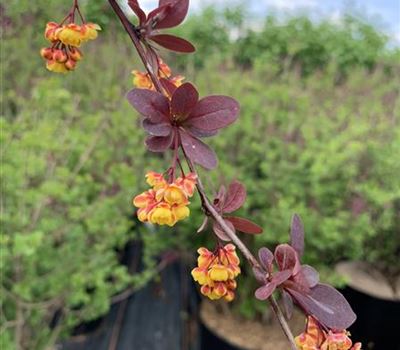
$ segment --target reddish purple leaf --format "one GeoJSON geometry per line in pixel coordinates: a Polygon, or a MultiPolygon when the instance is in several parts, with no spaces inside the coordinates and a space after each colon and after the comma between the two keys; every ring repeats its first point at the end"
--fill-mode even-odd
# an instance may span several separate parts
{"type": "Polygon", "coordinates": [[[319,273],[312,267],[308,265],[302,265],[302,269],[301,270],[302,274],[306,280],[310,288],[312,288],[316,286],[318,284],[319,280],[319,273]]]}
{"type": "Polygon", "coordinates": [[[299,259],[303,254],[304,250],[304,227],[302,222],[300,218],[297,214],[294,214],[292,218],[290,233],[291,238],[290,241],[290,245],[297,251],[299,259]]]}
{"type": "Polygon", "coordinates": [[[169,95],[170,96],[172,96],[175,91],[176,91],[177,87],[177,86],[172,83],[172,82],[165,78],[162,78],[161,76],[160,81],[162,85],[169,95]]]}
{"type": "Polygon", "coordinates": [[[181,128],[180,132],[181,142],[182,146],[187,156],[194,162],[202,166],[207,169],[212,169],[216,167],[217,163],[217,159],[215,154],[213,150],[208,146],[198,139],[192,136],[183,130],[181,128]]]}
{"type": "Polygon", "coordinates": [[[244,218],[233,216],[229,216],[231,217],[225,217],[225,219],[229,220],[238,231],[249,234],[259,234],[263,232],[263,229],[259,226],[253,222],[244,218]]]}
{"type": "Polygon", "coordinates": [[[194,86],[190,83],[184,83],[176,89],[172,96],[171,103],[171,111],[172,115],[176,116],[180,119],[184,119],[193,109],[197,103],[199,95],[197,91],[194,86]]]}
{"type": "Polygon", "coordinates": [[[168,98],[157,92],[152,91],[145,89],[139,89],[135,88],[128,92],[127,98],[130,103],[139,113],[148,118],[149,118],[152,123],[169,122],[169,103],[168,98]]]}
{"type": "Polygon", "coordinates": [[[284,290],[282,290],[282,300],[284,307],[284,309],[286,316],[287,319],[291,319],[293,314],[293,300],[289,293],[288,293],[284,290]]]}
{"type": "Polygon", "coordinates": [[[237,119],[240,107],[237,101],[230,97],[224,96],[209,96],[200,100],[187,120],[187,125],[203,130],[215,130],[226,127],[237,119]]]}
{"type": "Polygon", "coordinates": [[[173,138],[172,132],[170,135],[166,136],[151,136],[147,137],[145,141],[146,145],[150,151],[155,152],[163,152],[169,148],[172,142],[173,138]]]}
{"type": "Polygon", "coordinates": [[[257,281],[264,285],[268,282],[267,275],[263,269],[259,267],[255,266],[252,268],[255,277],[257,281]]]}
{"type": "Polygon", "coordinates": [[[272,265],[274,260],[274,256],[272,252],[267,248],[266,247],[262,247],[258,252],[258,256],[261,264],[270,274],[272,270],[272,265]]]}
{"type": "Polygon", "coordinates": [[[195,51],[195,47],[188,41],[182,38],[173,35],[167,34],[159,34],[155,35],[151,35],[149,38],[161,46],[167,49],[178,52],[186,53],[190,53],[195,51]]]}
{"type": "Polygon", "coordinates": [[[255,297],[260,300],[265,300],[269,298],[272,294],[276,288],[276,285],[273,283],[269,283],[265,285],[258,288],[255,292],[255,297]]]}
{"type": "Polygon", "coordinates": [[[311,290],[310,294],[304,295],[296,291],[289,289],[288,291],[300,306],[309,314],[314,316],[318,321],[329,329],[338,330],[342,330],[346,329],[352,325],[356,319],[356,316],[348,302],[341,293],[329,285],[323,284],[318,284],[311,290]]]}
{"type": "Polygon", "coordinates": [[[171,28],[176,26],[183,22],[187,14],[189,5],[189,0],[162,0],[159,2],[159,6],[164,6],[169,5],[166,15],[162,20],[157,21],[157,24],[155,25],[155,29],[160,29],[171,28]]]}
{"type": "Polygon", "coordinates": [[[192,126],[186,126],[185,128],[193,135],[197,137],[208,137],[216,135],[218,133],[218,129],[209,131],[203,130],[198,129],[192,126]]]}
{"type": "Polygon", "coordinates": [[[148,119],[147,118],[143,120],[142,125],[145,130],[152,136],[168,136],[171,132],[171,125],[168,123],[153,123],[148,119]]]}
{"type": "Polygon", "coordinates": [[[279,286],[280,285],[291,277],[292,271],[290,270],[282,270],[284,271],[279,271],[273,274],[271,282],[272,282],[277,286],[279,286]]]}
{"type": "Polygon", "coordinates": [[[281,244],[276,247],[274,256],[277,264],[278,265],[280,270],[291,270],[293,274],[295,274],[299,272],[300,268],[300,263],[297,257],[297,253],[296,252],[290,245],[286,244],[281,244]]]}
{"type": "Polygon", "coordinates": [[[223,208],[222,208],[224,213],[230,213],[240,208],[243,204],[246,198],[246,190],[243,184],[242,184],[238,181],[234,180],[229,186],[225,200],[225,202],[223,208]]]}
{"type": "MultiPolygon", "coordinates": [[[[230,241],[230,239],[229,237],[222,228],[217,222],[214,222],[213,225],[213,230],[214,232],[221,240],[226,241],[230,241]]],[[[235,230],[233,226],[230,222],[225,220],[225,222],[229,227],[231,230],[235,232],[235,230]]]]}
{"type": "Polygon", "coordinates": [[[137,0],[128,0],[128,4],[133,11],[135,13],[139,20],[139,24],[141,25],[145,23],[146,21],[146,15],[145,13],[140,7],[137,0]]]}

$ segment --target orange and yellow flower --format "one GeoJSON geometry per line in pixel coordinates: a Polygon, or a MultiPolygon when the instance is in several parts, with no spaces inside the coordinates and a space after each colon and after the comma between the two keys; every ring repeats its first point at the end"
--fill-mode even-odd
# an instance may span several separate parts
{"type": "MultiPolygon", "coordinates": [[[[155,88],[151,79],[148,73],[137,71],[139,70],[132,70],[133,80],[133,85],[138,88],[151,90],[155,91],[155,88]]],[[[168,79],[174,86],[178,87],[182,84],[185,77],[179,75],[175,76],[171,76],[172,73],[170,67],[160,59],[159,61],[158,77],[168,79]]]]}
{"type": "Polygon", "coordinates": [[[97,24],[91,23],[86,23],[79,25],[75,23],[71,23],[64,25],[60,25],[54,22],[50,22],[46,24],[45,34],[45,38],[52,43],[51,47],[41,49],[41,55],[46,61],[46,66],[48,70],[58,73],[66,73],[75,69],[78,61],[80,61],[83,56],[81,52],[78,48],[82,43],[95,39],[97,36],[97,32],[102,29],[97,24]]]}
{"type": "Polygon", "coordinates": [[[361,350],[361,343],[357,343],[353,345],[351,340],[349,337],[350,333],[345,330],[341,331],[331,331],[327,332],[321,328],[318,322],[312,317],[308,315],[306,330],[301,334],[295,338],[296,344],[299,350],[361,350]]]}
{"type": "Polygon", "coordinates": [[[155,224],[173,226],[179,221],[185,219],[190,215],[190,211],[188,207],[190,203],[188,198],[192,196],[194,192],[194,188],[196,184],[196,175],[191,173],[171,183],[167,182],[162,174],[150,171],[146,175],[147,183],[153,188],[134,197],[133,201],[133,205],[138,208],[137,215],[139,220],[143,222],[149,222],[155,224]]]}
{"type": "Polygon", "coordinates": [[[203,247],[199,248],[198,251],[199,256],[197,260],[198,266],[192,270],[191,274],[195,281],[199,283],[201,287],[200,292],[212,300],[223,299],[227,301],[232,301],[235,296],[234,292],[237,286],[235,279],[240,273],[240,261],[236,253],[236,247],[232,244],[228,244],[223,247],[218,247],[214,253],[203,247]]]}

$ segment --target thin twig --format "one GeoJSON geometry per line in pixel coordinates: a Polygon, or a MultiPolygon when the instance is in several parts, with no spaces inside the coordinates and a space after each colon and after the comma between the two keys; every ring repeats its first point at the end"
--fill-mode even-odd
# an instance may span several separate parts
{"type": "MultiPolygon", "coordinates": [[[[198,176],[196,185],[201,199],[203,209],[205,210],[206,214],[212,216],[213,218],[220,226],[231,240],[235,243],[238,248],[253,267],[257,267],[262,269],[256,258],[254,256],[231,228],[227,225],[222,217],[210,202],[206,194],[200,178],[198,176]]],[[[135,28],[129,21],[115,0],[109,0],[109,2],[114,11],[119,18],[126,31],[130,37],[156,89],[161,93],[165,92],[159,80],[147,59],[146,54],[141,44],[139,35],[135,28]]],[[[295,344],[294,338],[289,326],[283,315],[282,311],[273,296],[270,296],[269,301],[280,324],[291,346],[292,350],[296,350],[297,348],[295,344]]],[[[190,158],[187,156],[182,148],[186,160],[191,171],[197,174],[196,168],[190,158]]]]}

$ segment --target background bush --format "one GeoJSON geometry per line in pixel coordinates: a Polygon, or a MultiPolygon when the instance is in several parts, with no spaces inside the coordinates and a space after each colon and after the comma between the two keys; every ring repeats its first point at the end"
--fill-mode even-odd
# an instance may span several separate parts
{"type": "MultiPolygon", "coordinates": [[[[139,65],[129,41],[105,3],[88,1],[85,13],[105,27],[97,42],[84,47],[85,58],[75,73],[60,77],[47,72],[37,51],[46,43],[41,34],[46,21],[60,19],[68,7],[63,1],[34,1],[10,1],[5,7],[2,25],[5,32],[2,54],[3,93],[2,118],[2,205],[1,268],[2,272],[1,315],[1,336],[3,349],[16,349],[16,341],[25,349],[42,349],[69,333],[80,322],[97,318],[108,311],[111,296],[130,286],[140,287],[156,274],[157,256],[166,249],[194,252],[200,244],[212,245],[205,235],[193,235],[202,219],[197,198],[192,205],[192,219],[171,230],[159,230],[139,224],[134,220],[131,197],[146,187],[143,176],[146,170],[159,171],[167,167],[168,159],[146,152],[143,146],[144,133],[139,129],[138,117],[123,97],[132,86],[130,71],[139,65]],[[142,241],[144,269],[142,273],[131,275],[121,260],[123,247],[130,240],[142,241]]],[[[399,81],[398,51],[387,49],[387,38],[369,25],[349,17],[340,26],[324,21],[317,24],[302,16],[282,21],[269,16],[260,32],[246,29],[247,19],[240,8],[221,11],[210,9],[191,17],[178,31],[197,46],[199,52],[193,56],[164,56],[200,88],[201,94],[230,94],[241,102],[241,120],[210,141],[219,155],[220,165],[216,172],[202,174],[210,194],[222,183],[237,178],[248,187],[248,200],[241,212],[262,225],[266,231],[261,237],[243,237],[253,249],[287,240],[288,226],[292,212],[298,212],[305,222],[307,247],[305,261],[320,266],[324,280],[338,281],[332,273],[333,264],[342,259],[363,259],[378,265],[390,276],[399,273],[399,263],[395,258],[399,253],[400,170],[399,81]]],[[[237,308],[251,318],[264,306],[253,300],[254,282],[245,273],[240,277],[237,308]]]]}

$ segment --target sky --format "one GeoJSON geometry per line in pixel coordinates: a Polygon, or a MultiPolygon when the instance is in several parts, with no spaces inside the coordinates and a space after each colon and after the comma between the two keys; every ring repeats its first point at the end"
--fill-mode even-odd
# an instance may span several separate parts
{"type": "MultiPolygon", "coordinates": [[[[267,14],[273,12],[279,14],[288,14],[307,11],[314,18],[326,17],[335,21],[339,21],[344,12],[351,12],[367,20],[372,23],[378,28],[390,36],[391,40],[396,46],[400,46],[400,0],[301,0],[202,0],[190,0],[190,5],[189,12],[195,12],[204,7],[211,4],[222,6],[237,4],[246,4],[252,14],[263,17],[267,14]]],[[[157,6],[158,0],[139,0],[139,2],[144,9],[149,10],[157,6]]]]}

